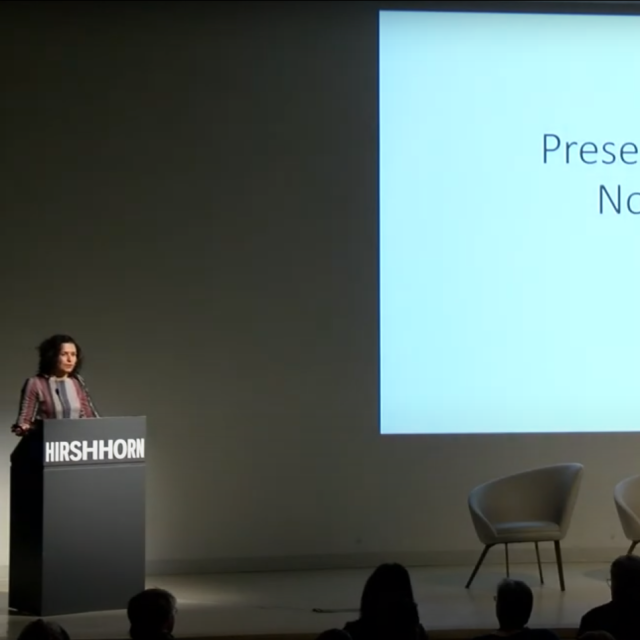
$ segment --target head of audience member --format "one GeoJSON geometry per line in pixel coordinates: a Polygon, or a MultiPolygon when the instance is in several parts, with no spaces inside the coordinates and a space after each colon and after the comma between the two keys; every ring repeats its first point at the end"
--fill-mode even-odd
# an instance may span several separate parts
{"type": "Polygon", "coordinates": [[[615,640],[614,636],[609,633],[605,631],[591,631],[583,634],[579,637],[579,640],[615,640]]]}
{"type": "Polygon", "coordinates": [[[18,640],[70,640],[69,633],[61,626],[54,622],[48,622],[41,619],[38,619],[26,625],[18,636],[18,640]]]}
{"type": "Polygon", "coordinates": [[[364,619],[379,617],[381,610],[388,606],[399,607],[401,602],[415,603],[410,576],[406,568],[398,563],[390,563],[378,566],[368,579],[363,590],[360,607],[360,616],[364,619]]]}
{"type": "Polygon", "coordinates": [[[176,609],[176,598],[166,590],[157,588],[149,588],[132,597],[128,602],[127,613],[130,625],[129,635],[132,640],[141,640],[171,636],[174,628],[176,609]]]}
{"type": "Polygon", "coordinates": [[[360,616],[360,624],[365,626],[366,630],[365,636],[374,640],[379,640],[391,638],[395,640],[415,640],[420,634],[421,629],[418,610],[414,597],[410,576],[406,568],[399,564],[383,564],[376,569],[366,582],[361,599],[360,616]]]}
{"type": "Polygon", "coordinates": [[[387,640],[387,639],[400,640],[417,640],[420,636],[420,622],[418,610],[416,603],[403,597],[396,598],[391,598],[381,605],[380,610],[372,621],[372,626],[373,630],[372,637],[387,640]]]}
{"type": "Polygon", "coordinates": [[[632,555],[625,555],[617,558],[612,564],[610,570],[611,592],[612,601],[620,603],[636,605],[640,604],[640,557],[632,555]]]}
{"type": "Polygon", "coordinates": [[[529,586],[523,582],[518,580],[504,579],[498,586],[496,598],[496,615],[499,625],[501,631],[516,631],[524,629],[528,624],[533,608],[533,593],[529,586]]]}

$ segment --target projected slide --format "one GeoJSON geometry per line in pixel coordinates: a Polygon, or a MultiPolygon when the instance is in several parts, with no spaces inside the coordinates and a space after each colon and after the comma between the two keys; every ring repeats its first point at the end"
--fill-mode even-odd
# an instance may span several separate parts
{"type": "Polygon", "coordinates": [[[640,19],[636,17],[405,12],[381,12],[379,19],[380,205],[380,412],[382,433],[441,434],[640,431],[640,84],[640,19]]]}

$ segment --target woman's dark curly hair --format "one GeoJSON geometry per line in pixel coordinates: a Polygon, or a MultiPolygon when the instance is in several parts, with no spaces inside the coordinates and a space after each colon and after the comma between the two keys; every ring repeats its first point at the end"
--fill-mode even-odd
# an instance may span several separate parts
{"type": "Polygon", "coordinates": [[[70,343],[75,345],[77,353],[77,360],[76,365],[71,375],[79,375],[83,362],[83,354],[80,346],[75,339],[68,335],[62,334],[56,334],[43,341],[38,347],[39,356],[38,375],[48,376],[55,374],[62,345],[70,343]]]}

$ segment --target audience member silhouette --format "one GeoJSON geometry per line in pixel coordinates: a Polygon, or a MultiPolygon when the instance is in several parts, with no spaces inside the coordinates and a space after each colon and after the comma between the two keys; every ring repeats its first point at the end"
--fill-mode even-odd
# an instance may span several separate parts
{"type": "Polygon", "coordinates": [[[533,593],[529,586],[522,581],[507,579],[498,584],[495,610],[499,625],[499,629],[492,634],[481,636],[482,640],[493,640],[507,636],[515,640],[557,640],[556,634],[546,629],[531,629],[527,627],[533,608],[533,593]]]}
{"type": "Polygon", "coordinates": [[[618,557],[611,565],[610,574],[611,601],[607,603],[594,608],[587,612],[582,618],[578,633],[579,638],[590,631],[604,631],[610,634],[617,640],[638,640],[640,636],[640,557],[629,555],[618,557]]]}
{"type": "Polygon", "coordinates": [[[54,622],[49,622],[42,619],[38,619],[26,625],[18,636],[18,640],[70,640],[69,634],[62,626],[54,622]]]}
{"type": "Polygon", "coordinates": [[[399,564],[383,564],[376,569],[367,581],[362,593],[359,619],[346,624],[344,630],[355,640],[384,640],[388,639],[399,640],[427,640],[427,635],[420,622],[417,604],[415,603],[410,576],[406,568],[399,564]]]}
{"type": "Polygon", "coordinates": [[[127,613],[130,624],[129,635],[132,640],[171,640],[175,621],[175,616],[177,612],[175,597],[165,589],[151,588],[137,594],[128,601],[127,613]]]}

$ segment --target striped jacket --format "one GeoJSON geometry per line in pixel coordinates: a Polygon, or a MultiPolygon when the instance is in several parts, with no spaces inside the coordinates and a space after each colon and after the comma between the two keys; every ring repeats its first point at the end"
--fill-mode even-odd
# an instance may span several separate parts
{"type": "MultiPolygon", "coordinates": [[[[57,416],[48,376],[37,375],[27,379],[22,387],[17,420],[13,426],[14,430],[19,427],[31,427],[36,423],[45,419],[53,419],[57,416]]],[[[80,418],[95,418],[99,416],[82,377],[75,375],[70,378],[75,387],[80,403],[80,418]]]]}

